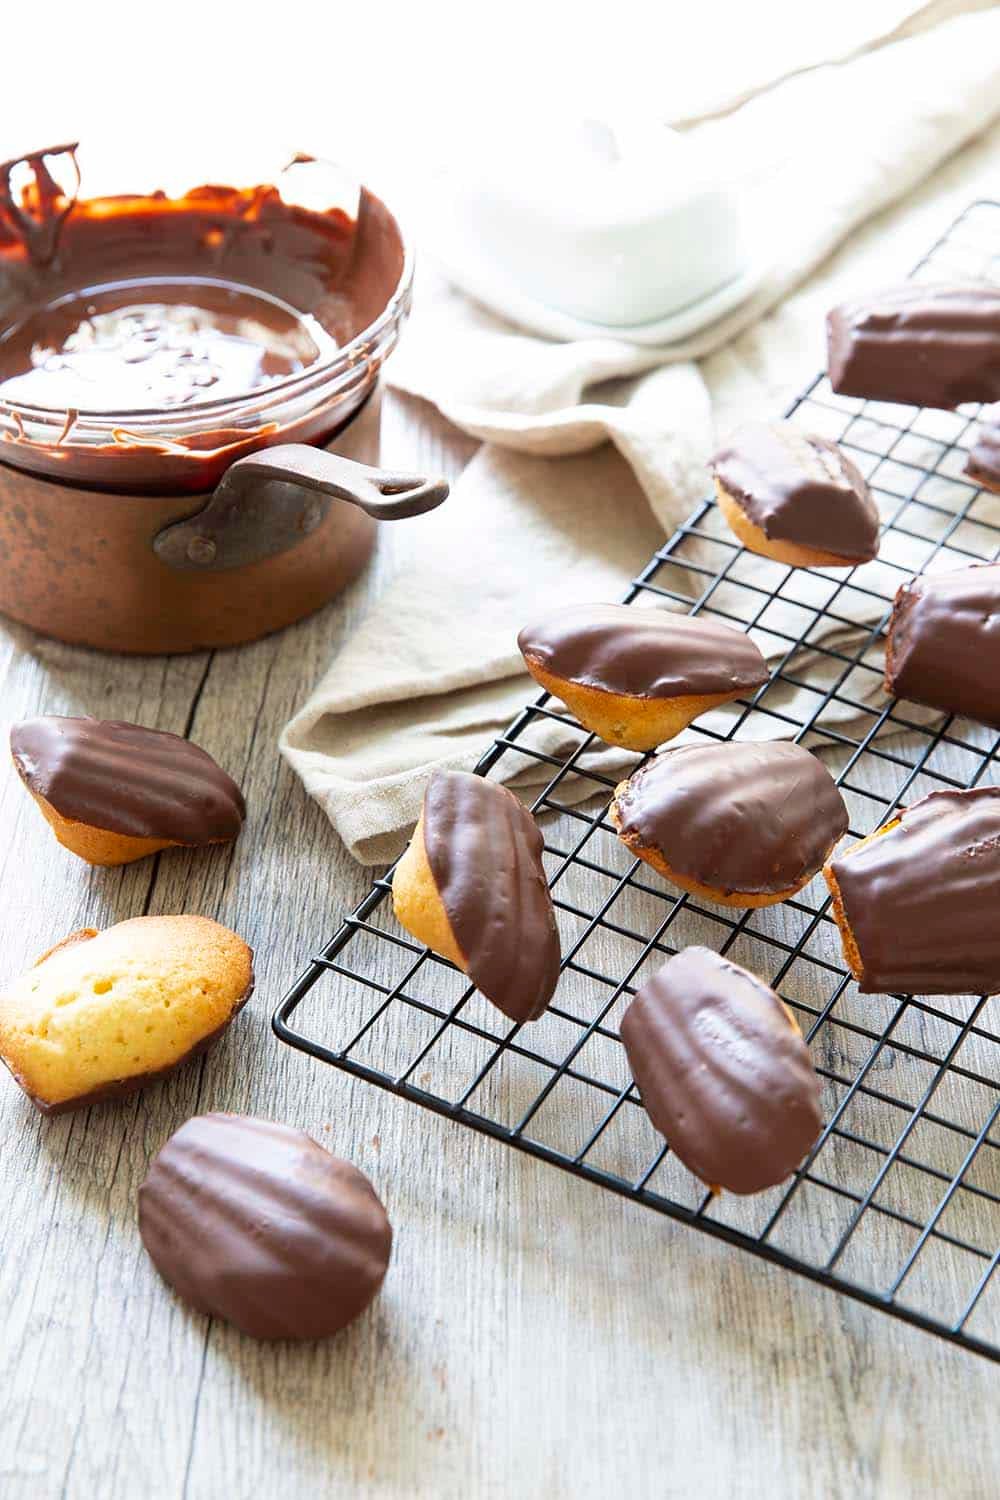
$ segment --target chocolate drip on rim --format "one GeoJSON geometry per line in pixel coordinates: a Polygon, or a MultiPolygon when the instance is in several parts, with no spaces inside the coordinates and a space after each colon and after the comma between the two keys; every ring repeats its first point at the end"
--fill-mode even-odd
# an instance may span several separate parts
{"type": "Polygon", "coordinates": [[[63,223],[73,209],[80,184],[80,174],[76,154],[80,143],[74,142],[49,148],[0,163],[0,247],[7,240],[23,246],[29,263],[39,267],[48,266],[56,258],[63,223]],[[69,192],[54,178],[47,160],[61,156],[68,157],[75,183],[69,192]],[[31,174],[31,181],[17,199],[12,188],[12,177],[21,166],[31,174]]]}

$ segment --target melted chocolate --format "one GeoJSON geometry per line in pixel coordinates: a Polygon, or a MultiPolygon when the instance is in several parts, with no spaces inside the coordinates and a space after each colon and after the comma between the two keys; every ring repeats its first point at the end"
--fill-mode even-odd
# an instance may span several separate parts
{"type": "Polygon", "coordinates": [[[309,432],[262,421],[255,429],[220,427],[209,409],[202,432],[160,444],[130,435],[125,422],[110,445],[73,444],[78,414],[177,410],[258,391],[326,364],[337,349],[370,326],[385,308],[400,280],[404,255],[398,229],[381,202],[362,189],[357,221],[335,208],[322,212],[285,202],[275,185],[236,188],[208,184],[171,199],[162,193],[82,199],[58,184],[47,162],[67,156],[75,168],[75,147],[61,147],[0,165],[0,408],[7,401],[16,415],[1,453],[5,462],[63,478],[71,457],[73,482],[112,484],[124,489],[182,480],[183,488],[209,488],[231,458],[265,442],[327,439],[337,419],[312,412],[309,432]],[[58,444],[29,442],[16,418],[18,406],[66,412],[66,429],[58,444]],[[16,169],[27,169],[30,178],[17,192],[13,185],[16,169]]]}
{"type": "Polygon", "coordinates": [[[50,265],[56,256],[63,222],[71,210],[81,182],[76,157],[79,143],[68,143],[0,163],[0,250],[8,242],[22,247],[31,265],[41,268],[50,265]],[[75,183],[69,196],[50,170],[49,160],[68,157],[75,183]],[[31,184],[27,192],[18,193],[12,182],[17,167],[23,167],[30,174],[31,184]]]}
{"type": "Polygon", "coordinates": [[[827,321],[829,378],[833,390],[844,395],[922,406],[951,409],[962,403],[994,401],[1000,398],[1000,287],[987,283],[968,282],[963,284],[921,285],[910,283],[846,303],[830,311],[827,321]]]}
{"type": "Polygon", "coordinates": [[[261,1339],[313,1339],[335,1333],[365,1310],[381,1286],[391,1256],[392,1230],[383,1207],[368,1179],[349,1163],[330,1154],[302,1131],[259,1119],[216,1113],[192,1118],[169,1139],[154,1160],[139,1192],[139,1228],[143,1243],[161,1276],[196,1310],[225,1320],[261,1339]]]}
{"type": "Polygon", "coordinates": [[[805,1044],[777,995],[755,976],[707,948],[691,947],[678,954],[641,987],[622,1019],[620,1033],[644,1107],[679,1159],[707,1185],[747,1195],[782,1182],[799,1165],[821,1131],[820,1087],[805,1044]]]}
{"type": "Polygon", "coordinates": [[[428,863],[458,947],[466,960],[468,974],[481,992],[509,1017],[518,1023],[536,1019],[546,1010],[559,975],[560,949],[553,907],[542,862],[543,838],[532,816],[509,790],[481,777],[461,772],[437,771],[428,785],[423,806],[423,837],[428,863]]]}
{"type": "Polygon", "coordinates": [[[121,835],[195,845],[236,838],[245,818],[245,802],[238,786],[203,749],[174,734],[121,722],[45,715],[12,726],[11,751],[18,770],[29,789],[50,804],[62,817],[121,835]]]}
{"type": "Polygon", "coordinates": [[[632,775],[614,803],[619,832],[630,848],[658,850],[667,864],[679,874],[724,894],[776,894],[795,887],[817,871],[848,826],[847,812],[836,785],[823,764],[807,750],[795,744],[726,742],[715,745],[690,745],[662,752],[632,775]]]}
{"type": "Polygon", "coordinates": [[[896,696],[967,717],[1000,728],[1000,564],[972,566],[945,573],[918,576],[900,588],[894,601],[886,652],[886,690],[896,696]]]}
{"type": "Polygon", "coordinates": [[[755,688],[767,681],[767,667],[757,645],[744,633],[703,615],[687,616],[656,609],[641,609],[615,604],[581,604],[553,612],[521,630],[517,643],[526,660],[554,676],[613,693],[651,698],[734,693],[755,688]]]}
{"type": "Polygon", "coordinates": [[[207,279],[183,278],[179,273],[109,286],[30,312],[0,340],[0,398],[21,404],[51,408],[119,411],[182,407],[193,402],[232,398],[300,372],[336,350],[337,344],[318,323],[266,294],[207,279]]]}
{"type": "Polygon", "coordinates": [[[974,445],[969,453],[964,472],[977,484],[993,491],[1000,491],[1000,406],[988,409],[981,414],[981,422],[974,445]]]}
{"type": "Polygon", "coordinates": [[[837,921],[847,925],[861,960],[860,988],[863,993],[942,994],[1000,994],[1000,793],[1000,787],[984,787],[965,791],[937,790],[901,813],[897,824],[831,861],[837,921]]]}
{"type": "Polygon", "coordinates": [[[879,542],[879,515],[866,481],[853,462],[832,441],[804,432],[791,422],[747,424],[710,460],[713,473],[726,491],[768,539],[791,542],[857,561],[869,560],[877,554],[879,542]]]}

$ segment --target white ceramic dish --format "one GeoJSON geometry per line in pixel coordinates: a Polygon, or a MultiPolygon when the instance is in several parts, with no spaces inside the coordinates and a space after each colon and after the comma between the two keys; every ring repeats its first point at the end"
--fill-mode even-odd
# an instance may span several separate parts
{"type": "Polygon", "coordinates": [[[555,339],[614,338],[647,345],[671,343],[710,323],[744,300],[759,282],[764,267],[751,258],[744,233],[741,192],[694,143],[655,120],[526,127],[499,148],[487,142],[471,147],[432,184],[423,240],[453,283],[521,326],[555,339]]]}
{"type": "Polygon", "coordinates": [[[509,272],[486,257],[472,244],[459,242],[457,230],[450,236],[423,245],[450,281],[478,301],[525,330],[556,340],[569,341],[588,338],[613,339],[650,347],[674,343],[687,338],[742,304],[756,290],[768,267],[764,260],[752,263],[726,284],[665,316],[641,324],[613,325],[574,317],[528,296],[509,272]]]}

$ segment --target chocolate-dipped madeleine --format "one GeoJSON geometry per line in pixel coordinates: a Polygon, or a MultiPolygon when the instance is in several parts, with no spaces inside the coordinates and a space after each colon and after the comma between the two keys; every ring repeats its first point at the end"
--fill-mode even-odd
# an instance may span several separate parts
{"type": "Polygon", "coordinates": [[[749,1194],[777,1185],[794,1172],[821,1132],[820,1085],[797,1024],[779,997],[756,976],[709,949],[693,946],[680,952],[641,987],[622,1018],[620,1033],[644,1108],[677,1157],[710,1188],[749,1194]]]}
{"type": "Polygon", "coordinates": [[[106,1099],[121,1097],[163,1077],[196,1056],[223,1033],[253,991],[253,953],[239,936],[210,919],[192,914],[136,917],[102,931],[83,929],[64,939],[0,992],[0,1057],[27,1095],[43,1113],[59,1113],[106,1099]]]}
{"type": "Polygon", "coordinates": [[[617,787],[609,813],[621,839],[633,853],[679,887],[703,899],[738,907],[764,907],[790,898],[818,872],[849,824],[844,802],[826,767],[810,752],[796,744],[725,742],[684,746],[662,752],[617,787]]]}
{"type": "Polygon", "coordinates": [[[123,722],[49,715],[14,724],[10,739],[12,756],[20,776],[62,845],[92,865],[121,865],[174,845],[198,846],[235,839],[245,818],[245,803],[240,789],[204,749],[177,735],[123,722]]]}
{"type": "Polygon", "coordinates": [[[507,788],[465,772],[438,771],[430,778],[416,830],[393,875],[393,903],[397,919],[414,937],[461,968],[489,1000],[516,1023],[537,1019],[547,1008],[559,976],[560,950],[554,911],[542,862],[543,839],[533,817],[507,788]]]}
{"type": "Polygon", "coordinates": [[[965,402],[990,402],[1000,399],[1000,287],[987,282],[970,282],[922,285],[912,281],[868,296],[855,298],[831,310],[827,318],[828,369],[831,386],[838,394],[949,410],[965,402]]]}
{"type": "Polygon", "coordinates": [[[613,604],[578,604],[551,612],[521,629],[517,641],[529,671],[544,689],[563,701],[581,724],[609,744],[644,751],[670,740],[702,713],[751,693],[768,679],[767,667],[761,652],[747,634],[704,615],[688,616],[653,608],[643,609],[613,604]]]}
{"type": "Polygon", "coordinates": [[[710,460],[719,506],[735,535],[749,550],[791,566],[853,566],[875,558],[879,545],[879,514],[866,481],[854,463],[834,443],[804,431],[790,421],[747,424],[710,460]]]}
{"type": "Polygon", "coordinates": [[[944,994],[1000,994],[1000,787],[935,791],[903,811],[881,829],[834,857],[824,869],[848,964],[863,993],[944,994]]]}
{"type": "Polygon", "coordinates": [[[886,643],[885,688],[890,694],[1000,728],[1000,564],[982,564],[947,572],[917,576],[901,587],[895,597],[886,643]]]}
{"type": "Polygon", "coordinates": [[[391,1257],[392,1231],[386,1212],[368,1179],[350,1163],[331,1154],[302,1131],[260,1119],[215,1113],[189,1119],[159,1150],[139,1191],[139,1230],[144,1245],[161,1276],[193,1309],[221,1318],[257,1339],[312,1339],[333,1335],[368,1307],[381,1286],[391,1257]]]}
{"type": "Polygon", "coordinates": [[[995,493],[1000,491],[1000,404],[982,412],[975,442],[968,455],[964,473],[976,484],[995,493]]]}

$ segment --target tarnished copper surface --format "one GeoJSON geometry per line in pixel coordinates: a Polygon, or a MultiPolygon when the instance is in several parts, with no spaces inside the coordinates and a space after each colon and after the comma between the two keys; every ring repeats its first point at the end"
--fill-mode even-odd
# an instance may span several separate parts
{"type": "Polygon", "coordinates": [[[309,444],[378,464],[378,377],[409,304],[409,264],[398,225],[385,205],[362,186],[354,216],[339,207],[325,165],[300,154],[285,170],[313,173],[306,195],[282,177],[243,188],[207,183],[172,198],[162,191],[86,196],[74,145],[51,147],[0,165],[0,612],[69,642],[129,652],[173,652],[240,643],[288,624],[324,604],[355,577],[371,553],[374,519],[340,500],[318,502],[305,485],[301,495],[252,485],[217,504],[202,533],[195,522],[234,462],[264,447],[309,444]],[[153,540],[177,522],[190,522],[181,556],[154,554],[153,540]]]}
{"type": "MultiPolygon", "coordinates": [[[[208,496],[118,494],[57,483],[0,464],[0,612],[63,641],[109,650],[138,653],[184,652],[245,642],[284,627],[323,606],[355,578],[371,555],[377,522],[353,505],[333,499],[322,521],[294,547],[263,560],[226,571],[182,572],[169,568],[153,552],[153,539],[169,524],[199,512],[208,496]]],[[[378,463],[379,395],[377,390],[358,417],[327,446],[365,463],[378,463]]]]}

